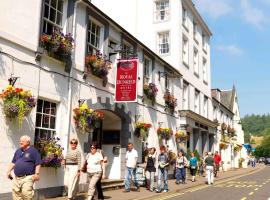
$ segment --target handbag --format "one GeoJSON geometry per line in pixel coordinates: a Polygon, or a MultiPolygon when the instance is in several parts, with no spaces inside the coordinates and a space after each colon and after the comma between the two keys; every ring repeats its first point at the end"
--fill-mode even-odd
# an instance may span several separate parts
{"type": "Polygon", "coordinates": [[[81,168],[81,170],[84,174],[85,173],[87,172],[87,168],[88,162],[87,164],[88,155],[87,155],[83,165],[81,168]]]}

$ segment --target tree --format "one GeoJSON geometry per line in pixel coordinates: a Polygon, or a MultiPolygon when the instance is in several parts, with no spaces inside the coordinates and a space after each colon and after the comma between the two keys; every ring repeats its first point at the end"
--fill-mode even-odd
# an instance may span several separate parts
{"type": "Polygon", "coordinates": [[[261,145],[256,148],[255,155],[258,157],[270,157],[270,136],[265,136],[263,141],[261,145]]]}

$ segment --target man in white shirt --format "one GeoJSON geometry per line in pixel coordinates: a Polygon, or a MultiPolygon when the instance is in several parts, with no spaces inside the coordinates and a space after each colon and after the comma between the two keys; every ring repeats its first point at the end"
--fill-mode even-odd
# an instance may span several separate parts
{"type": "Polygon", "coordinates": [[[125,182],[125,188],[124,192],[130,192],[130,182],[132,178],[132,176],[134,177],[134,181],[136,188],[137,186],[137,191],[140,191],[140,189],[137,181],[135,177],[135,172],[137,163],[138,155],[137,151],[134,148],[132,143],[129,143],[128,146],[128,151],[126,153],[126,168],[125,179],[124,184],[125,182]]]}

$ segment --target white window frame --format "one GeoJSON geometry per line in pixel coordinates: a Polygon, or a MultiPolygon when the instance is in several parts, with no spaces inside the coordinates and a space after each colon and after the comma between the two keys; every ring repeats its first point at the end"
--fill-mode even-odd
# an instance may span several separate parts
{"type": "Polygon", "coordinates": [[[103,25],[93,18],[91,18],[90,16],[89,21],[87,28],[87,53],[90,54],[94,54],[98,51],[101,51],[101,46],[103,39],[103,33],[104,29],[103,25]],[[92,28],[93,24],[96,28],[95,27],[95,32],[92,32],[92,28]],[[93,44],[91,40],[92,38],[92,34],[94,37],[94,42],[93,44]],[[89,50],[92,49],[92,52],[89,50]],[[97,31],[98,30],[100,31],[97,31]]]}
{"type": "Polygon", "coordinates": [[[167,88],[170,92],[171,88],[172,84],[171,85],[171,80],[169,76],[170,72],[169,70],[164,69],[165,73],[164,81],[165,87],[166,90],[167,88]]]}
{"type": "Polygon", "coordinates": [[[217,106],[213,106],[213,118],[218,120],[217,115],[217,106]]]}
{"type": "Polygon", "coordinates": [[[187,66],[189,66],[189,43],[188,39],[184,34],[182,37],[182,57],[183,63],[187,66]]]}
{"type": "Polygon", "coordinates": [[[43,23],[43,25],[42,29],[43,33],[48,34],[52,34],[52,32],[59,28],[60,32],[63,28],[63,20],[64,12],[63,14],[64,6],[64,0],[46,0],[44,3],[43,23]],[[53,28],[51,33],[48,33],[48,24],[52,26],[52,28],[53,28]],[[45,17],[46,11],[46,7],[48,7],[48,17],[45,17]],[[62,7],[60,8],[58,8],[59,2],[62,2],[62,7]],[[52,6],[52,2],[56,2],[56,7],[54,7],[52,6]],[[51,14],[53,10],[55,13],[54,17],[51,17],[51,14]],[[59,14],[61,16],[58,18],[59,14]]]}
{"type": "MultiPolygon", "coordinates": [[[[35,140],[38,138],[40,138],[40,131],[42,130],[51,133],[45,133],[46,137],[47,138],[51,138],[55,136],[56,134],[57,111],[57,107],[58,107],[57,103],[50,101],[42,99],[38,99],[38,104],[41,100],[42,101],[41,112],[37,111],[39,110],[37,108],[36,116],[35,133],[35,140]],[[47,109],[49,112],[49,113],[44,112],[44,104],[45,102],[49,103],[50,107],[49,110],[47,109]],[[51,118],[54,117],[55,119],[54,123],[54,127],[52,129],[50,125],[51,121],[51,118]],[[44,123],[45,119],[45,117],[48,118],[48,127],[45,127],[42,125],[47,123],[44,123]],[[54,113],[55,114],[51,114],[52,110],[52,105],[55,105],[54,110],[55,108],[54,113]],[[39,123],[38,120],[38,115],[41,115],[41,120],[39,123]],[[39,132],[38,135],[36,132],[38,128],[39,132]],[[40,124],[40,126],[36,125],[39,124],[40,124]]],[[[37,106],[38,108],[38,105],[37,106]]]]}
{"type": "Polygon", "coordinates": [[[194,46],[193,55],[193,60],[194,74],[198,76],[199,78],[199,52],[194,46]]]}
{"type": "Polygon", "coordinates": [[[151,81],[151,72],[152,66],[151,68],[152,62],[153,61],[149,58],[145,56],[144,55],[143,70],[144,83],[150,83],[151,81]]]}
{"type": "Polygon", "coordinates": [[[131,50],[134,52],[134,46],[125,40],[124,40],[122,44],[122,47],[121,58],[126,59],[128,58],[131,50]]]}
{"type": "Polygon", "coordinates": [[[196,42],[198,42],[198,25],[194,20],[193,22],[193,37],[196,42]]]}
{"type": "Polygon", "coordinates": [[[220,119],[221,123],[224,123],[224,113],[225,112],[221,111],[220,119]]]}
{"type": "Polygon", "coordinates": [[[204,33],[202,36],[202,47],[205,53],[207,54],[207,47],[208,39],[206,35],[204,33]]]}
{"type": "Polygon", "coordinates": [[[183,110],[188,110],[189,108],[189,85],[186,83],[184,83],[183,88],[183,110]]]}
{"type": "Polygon", "coordinates": [[[155,10],[154,14],[154,18],[156,22],[166,21],[170,19],[170,0],[155,0],[154,3],[154,10],[155,10]],[[165,6],[163,7],[161,9],[161,6],[165,6]],[[167,5],[164,4],[168,3],[167,4],[167,5]],[[163,18],[161,17],[164,16],[163,18]]]}
{"type": "Polygon", "coordinates": [[[182,24],[187,30],[188,28],[188,12],[186,8],[184,7],[182,7],[182,24]]]}
{"type": "Polygon", "coordinates": [[[170,32],[168,31],[164,31],[162,32],[158,32],[157,36],[158,40],[157,45],[158,43],[158,51],[160,55],[168,55],[170,52],[170,32]]]}
{"type": "Polygon", "coordinates": [[[195,96],[194,100],[195,98],[194,103],[194,111],[199,114],[200,112],[200,92],[197,90],[195,90],[195,91],[194,97],[195,96]]]}
{"type": "Polygon", "coordinates": [[[203,81],[206,83],[208,83],[207,68],[207,62],[206,58],[203,58],[203,68],[202,66],[203,70],[202,68],[203,72],[203,81]]]}

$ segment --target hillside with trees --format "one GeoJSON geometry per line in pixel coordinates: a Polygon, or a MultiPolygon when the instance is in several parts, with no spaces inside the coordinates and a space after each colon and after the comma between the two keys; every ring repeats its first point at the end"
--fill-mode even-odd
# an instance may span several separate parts
{"type": "Polygon", "coordinates": [[[261,136],[265,136],[270,135],[270,114],[264,115],[257,115],[251,114],[253,115],[247,115],[243,118],[241,120],[243,128],[245,132],[245,135],[250,135],[261,136]]]}

